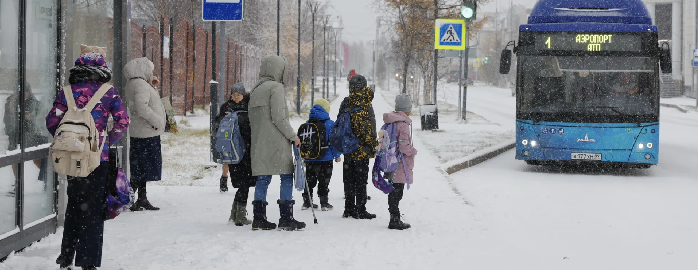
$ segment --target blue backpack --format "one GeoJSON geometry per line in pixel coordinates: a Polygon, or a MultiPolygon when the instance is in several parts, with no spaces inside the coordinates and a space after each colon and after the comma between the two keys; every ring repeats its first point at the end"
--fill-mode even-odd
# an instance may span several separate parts
{"type": "Polygon", "coordinates": [[[359,146],[359,139],[354,134],[352,130],[351,121],[351,117],[350,113],[355,112],[360,110],[360,108],[356,108],[348,112],[341,114],[335,123],[331,131],[329,139],[329,145],[336,151],[342,154],[349,154],[354,152],[359,146]]]}
{"type": "Polygon", "coordinates": [[[246,111],[237,111],[228,114],[221,120],[216,135],[216,151],[219,155],[217,162],[221,164],[239,164],[242,160],[245,154],[245,142],[242,137],[239,127],[238,114],[246,111]]]}

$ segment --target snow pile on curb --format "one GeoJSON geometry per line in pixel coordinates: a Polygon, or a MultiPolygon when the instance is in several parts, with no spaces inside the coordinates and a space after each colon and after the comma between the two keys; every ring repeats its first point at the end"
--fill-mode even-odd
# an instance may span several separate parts
{"type": "Polygon", "coordinates": [[[452,174],[461,170],[471,167],[495,157],[511,149],[515,148],[515,143],[509,142],[505,142],[493,146],[476,151],[466,157],[443,164],[440,169],[444,170],[447,174],[452,174]]]}

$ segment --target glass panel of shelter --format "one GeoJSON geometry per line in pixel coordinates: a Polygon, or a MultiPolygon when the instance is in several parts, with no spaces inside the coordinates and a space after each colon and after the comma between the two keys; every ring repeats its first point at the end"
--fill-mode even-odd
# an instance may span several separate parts
{"type": "MultiPolygon", "coordinates": [[[[56,48],[57,34],[57,0],[27,0],[27,10],[26,17],[27,27],[26,66],[25,103],[25,113],[23,118],[25,125],[23,136],[25,152],[38,151],[48,148],[51,136],[45,126],[45,118],[52,107],[56,94],[56,70],[55,65],[57,52],[56,48]]],[[[52,167],[46,154],[30,160],[24,159],[24,190],[24,216],[23,221],[25,226],[54,213],[54,175],[52,167]]]]}
{"type": "MultiPolygon", "coordinates": [[[[19,24],[19,1],[0,1],[0,38],[0,115],[2,119],[0,123],[0,159],[15,156],[21,155],[21,140],[20,127],[21,117],[19,108],[20,100],[18,52],[19,24]]],[[[16,228],[16,189],[18,166],[14,164],[0,164],[0,235],[6,234],[16,228]]]]}

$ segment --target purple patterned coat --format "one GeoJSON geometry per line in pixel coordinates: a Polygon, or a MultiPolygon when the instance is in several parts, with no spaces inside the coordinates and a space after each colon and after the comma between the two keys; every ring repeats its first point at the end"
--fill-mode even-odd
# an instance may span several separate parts
{"type": "MultiPolygon", "coordinates": [[[[125,134],[129,125],[129,117],[118,92],[115,88],[111,88],[101,99],[92,112],[92,115],[95,120],[95,125],[100,135],[100,145],[104,137],[102,135],[106,130],[110,113],[114,121],[113,129],[109,131],[108,136],[109,142],[105,144],[101,156],[101,162],[108,161],[108,147],[119,141],[125,134]]],[[[67,110],[67,102],[63,91],[60,91],[57,95],[52,109],[46,118],[46,126],[48,130],[53,136],[64,115],[67,110]]],[[[95,94],[102,84],[99,82],[81,82],[71,85],[73,95],[78,108],[83,108],[89,101],[91,97],[95,94]]]]}

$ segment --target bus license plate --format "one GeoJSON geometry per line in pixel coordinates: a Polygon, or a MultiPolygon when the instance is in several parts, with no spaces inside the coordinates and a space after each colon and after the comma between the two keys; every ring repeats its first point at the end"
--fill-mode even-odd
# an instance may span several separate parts
{"type": "Polygon", "coordinates": [[[602,159],[602,155],[599,153],[591,154],[593,153],[571,153],[571,159],[574,160],[592,160],[601,161],[602,159]]]}

